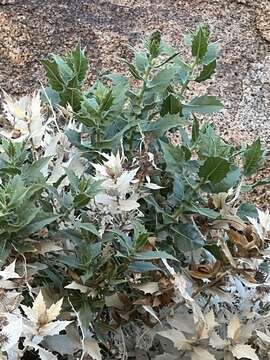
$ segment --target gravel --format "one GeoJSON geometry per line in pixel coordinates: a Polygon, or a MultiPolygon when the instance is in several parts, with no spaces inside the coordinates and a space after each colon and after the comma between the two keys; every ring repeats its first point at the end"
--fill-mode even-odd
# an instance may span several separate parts
{"type": "MultiPolygon", "coordinates": [[[[0,0],[0,86],[8,92],[18,95],[30,92],[39,86],[39,80],[44,81],[43,74],[39,61],[52,52],[63,54],[73,47],[79,39],[87,49],[87,53],[92,65],[88,80],[93,81],[99,73],[108,70],[125,70],[118,58],[129,56],[128,42],[134,45],[139,43],[141,38],[149,34],[155,29],[161,29],[165,38],[177,46],[182,46],[181,34],[189,29],[193,29],[201,22],[208,23],[213,31],[213,40],[219,40],[221,48],[217,76],[206,84],[207,91],[223,100],[226,108],[212,118],[224,138],[239,145],[243,142],[250,141],[258,136],[262,138],[266,147],[270,148],[270,1],[260,0],[106,0],[0,0]]],[[[258,195],[263,202],[268,201],[268,190],[264,188],[258,195]]],[[[205,86],[192,89],[193,95],[205,91],[205,86]]],[[[261,175],[270,175],[268,164],[261,175]]],[[[183,57],[186,57],[186,51],[181,49],[183,57]]]]}

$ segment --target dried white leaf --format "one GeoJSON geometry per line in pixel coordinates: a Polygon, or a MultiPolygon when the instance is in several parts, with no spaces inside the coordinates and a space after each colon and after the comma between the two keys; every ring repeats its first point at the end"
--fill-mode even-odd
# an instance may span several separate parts
{"type": "Polygon", "coordinates": [[[252,224],[260,238],[263,240],[264,238],[264,234],[263,229],[261,225],[256,219],[251,217],[247,217],[250,223],[252,224]]]}
{"type": "Polygon", "coordinates": [[[152,316],[160,323],[161,323],[158,317],[153,309],[150,305],[143,305],[144,310],[146,311],[152,316]]]}
{"type": "Polygon", "coordinates": [[[57,302],[51,305],[49,309],[47,309],[47,314],[48,322],[55,320],[60,313],[62,306],[63,302],[63,298],[57,302]]]}
{"type": "Polygon", "coordinates": [[[164,188],[154,183],[148,182],[150,183],[145,183],[144,186],[149,189],[156,190],[160,190],[158,189],[164,188]]]}
{"type": "Polygon", "coordinates": [[[67,289],[79,290],[82,293],[87,293],[90,289],[89,287],[78,283],[74,281],[73,282],[66,286],[64,287],[67,289]]]}
{"type": "Polygon", "coordinates": [[[217,331],[213,331],[210,336],[209,339],[209,343],[213,348],[217,349],[221,349],[225,348],[228,344],[228,341],[225,340],[220,337],[216,332],[217,331]]]}
{"type": "Polygon", "coordinates": [[[20,275],[16,273],[15,268],[16,260],[13,261],[13,262],[4,268],[4,270],[0,271],[0,278],[1,276],[3,280],[13,279],[20,278],[22,277],[20,275]]]}
{"type": "Polygon", "coordinates": [[[138,202],[136,201],[138,200],[137,197],[131,197],[131,198],[124,200],[119,199],[119,208],[121,211],[128,212],[136,209],[140,206],[138,202]]]}
{"type": "Polygon", "coordinates": [[[256,333],[259,338],[265,343],[268,345],[270,345],[270,336],[269,336],[262,332],[257,330],[256,333]]]}
{"type": "Polygon", "coordinates": [[[146,294],[153,294],[159,291],[159,287],[158,282],[149,282],[144,284],[135,286],[135,288],[139,290],[144,292],[146,294]]]}
{"type": "Polygon", "coordinates": [[[84,343],[84,350],[87,354],[91,356],[93,360],[102,360],[101,352],[100,349],[99,345],[97,341],[92,339],[86,339],[84,343]]]}
{"type": "Polygon", "coordinates": [[[105,296],[105,302],[106,306],[110,307],[114,307],[120,309],[120,310],[124,308],[124,304],[123,303],[120,299],[118,294],[116,293],[114,294],[109,296],[105,296]]]}
{"type": "Polygon", "coordinates": [[[3,334],[7,335],[8,339],[8,342],[4,343],[1,348],[2,351],[7,351],[17,344],[22,334],[23,326],[22,317],[13,314],[7,313],[1,313],[0,316],[6,318],[7,322],[7,325],[4,325],[1,330],[3,334]]]}
{"type": "Polygon", "coordinates": [[[265,212],[264,212],[259,209],[257,209],[258,213],[259,220],[260,224],[263,228],[265,232],[266,232],[270,231],[270,216],[268,208],[265,212]]]}
{"type": "Polygon", "coordinates": [[[39,356],[41,360],[57,360],[57,356],[53,354],[49,351],[45,349],[37,344],[31,341],[27,341],[27,339],[24,343],[24,346],[29,348],[33,348],[34,350],[38,351],[39,356]]]}
{"type": "Polygon", "coordinates": [[[228,325],[227,333],[229,338],[234,339],[235,336],[238,330],[240,329],[241,325],[240,321],[237,315],[234,315],[231,319],[228,325]]]}
{"type": "Polygon", "coordinates": [[[254,349],[249,345],[242,344],[238,344],[234,346],[229,350],[232,352],[233,356],[237,358],[238,359],[246,358],[252,360],[260,360],[256,353],[255,349],[254,349]]]}
{"type": "Polygon", "coordinates": [[[44,337],[45,336],[51,336],[56,335],[58,334],[68,326],[73,321],[64,321],[56,320],[58,321],[51,322],[44,325],[39,329],[39,335],[44,337]]]}
{"type": "Polygon", "coordinates": [[[53,241],[41,241],[43,242],[39,242],[36,246],[40,255],[41,253],[42,255],[46,253],[51,252],[59,251],[63,250],[63,248],[59,246],[53,241]]]}
{"type": "Polygon", "coordinates": [[[215,315],[213,310],[209,310],[211,311],[207,313],[204,318],[204,324],[203,331],[200,337],[202,339],[208,338],[209,337],[209,333],[217,326],[219,325],[215,320],[215,315]]]}
{"type": "Polygon", "coordinates": [[[215,356],[210,353],[206,350],[200,347],[193,347],[193,350],[191,354],[191,360],[216,360],[215,356]]]}
{"type": "MultiPolygon", "coordinates": [[[[33,318],[34,318],[37,323],[42,315],[43,317],[45,313],[46,315],[46,304],[43,297],[42,292],[40,291],[33,304],[32,307],[33,318]]],[[[29,320],[31,320],[30,318],[29,320]]]]}
{"type": "Polygon", "coordinates": [[[194,321],[193,314],[189,313],[187,308],[183,306],[181,309],[178,309],[177,313],[174,314],[173,317],[169,317],[168,316],[167,321],[170,325],[172,327],[182,332],[193,335],[195,332],[195,326],[194,321]]]}
{"type": "Polygon", "coordinates": [[[174,329],[167,329],[169,330],[159,331],[157,334],[166,338],[172,341],[174,346],[180,351],[187,342],[187,340],[183,333],[174,329]]]}

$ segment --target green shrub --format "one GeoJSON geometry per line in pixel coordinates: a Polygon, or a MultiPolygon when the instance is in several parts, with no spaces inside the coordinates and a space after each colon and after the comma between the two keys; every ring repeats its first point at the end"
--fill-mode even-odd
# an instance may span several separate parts
{"type": "Polygon", "coordinates": [[[201,83],[211,78],[215,72],[218,44],[211,41],[208,27],[200,26],[195,32],[185,36],[184,40],[191,50],[191,59],[188,63],[180,59],[179,52],[163,41],[159,32],[155,32],[134,55],[131,62],[124,60],[130,75],[106,74],[89,88],[85,84],[88,68],[88,62],[80,45],[64,58],[55,55],[42,62],[50,85],[41,92],[42,106],[39,93],[16,101],[5,93],[3,105],[6,119],[1,130],[0,241],[2,266],[0,285],[6,305],[0,318],[0,338],[4,358],[12,359],[12,352],[19,358],[33,349],[43,359],[57,359],[52,351],[75,358],[111,359],[132,357],[135,347],[145,348],[153,359],[231,359],[236,358],[263,359],[268,350],[269,323],[261,320],[268,316],[268,296],[263,290],[268,275],[267,260],[267,234],[270,229],[268,212],[264,213],[251,204],[241,202],[241,194],[269,180],[246,184],[245,180],[263,165],[264,153],[259,139],[251,145],[236,147],[223,141],[215,132],[213,123],[203,121],[203,116],[222,110],[223,104],[215,96],[206,94],[190,99],[189,89],[193,82],[201,83]],[[126,339],[133,338],[133,345],[126,348],[126,339]],[[63,306],[64,310],[59,320],[55,320],[63,306]],[[13,338],[9,342],[4,334],[13,338]]]}

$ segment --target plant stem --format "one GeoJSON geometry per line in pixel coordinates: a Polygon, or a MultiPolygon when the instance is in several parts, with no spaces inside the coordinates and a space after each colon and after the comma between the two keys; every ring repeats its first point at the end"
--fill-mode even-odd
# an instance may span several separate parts
{"type": "Polygon", "coordinates": [[[196,68],[197,64],[197,60],[195,60],[192,64],[190,68],[190,71],[187,79],[184,83],[181,89],[180,93],[180,97],[183,97],[183,95],[188,86],[189,82],[192,80],[192,76],[195,68],[196,68]]]}
{"type": "Polygon", "coordinates": [[[140,92],[138,96],[138,104],[140,107],[142,100],[142,99],[146,89],[147,89],[147,83],[150,73],[152,69],[153,64],[152,63],[153,60],[151,56],[149,59],[149,63],[145,73],[143,77],[143,85],[140,92]]]}
{"type": "MultiPolygon", "coordinates": [[[[140,107],[142,103],[143,97],[144,94],[147,88],[147,82],[153,66],[153,60],[151,55],[149,58],[149,63],[143,77],[143,84],[141,89],[138,95],[138,101],[137,105],[140,107]]],[[[132,142],[134,134],[134,130],[133,127],[130,131],[129,144],[130,151],[132,151],[132,142]]],[[[139,117],[141,115],[141,111],[140,113],[135,117],[139,117]]]]}

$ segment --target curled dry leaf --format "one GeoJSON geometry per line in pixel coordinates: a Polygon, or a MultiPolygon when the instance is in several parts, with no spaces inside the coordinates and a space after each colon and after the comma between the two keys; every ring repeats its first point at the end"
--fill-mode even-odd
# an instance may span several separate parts
{"type": "Polygon", "coordinates": [[[221,267],[221,262],[219,261],[215,261],[214,263],[202,264],[192,264],[192,265],[191,269],[188,270],[188,274],[193,278],[198,279],[211,279],[216,277],[221,267]]]}

